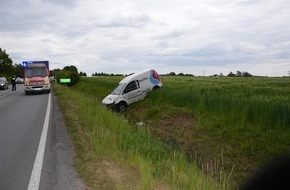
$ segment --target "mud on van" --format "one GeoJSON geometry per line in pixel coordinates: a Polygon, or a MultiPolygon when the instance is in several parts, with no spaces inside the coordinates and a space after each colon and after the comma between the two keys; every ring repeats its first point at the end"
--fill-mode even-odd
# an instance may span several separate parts
{"type": "Polygon", "coordinates": [[[158,89],[163,86],[163,85],[160,78],[158,74],[154,69],[150,69],[142,72],[136,73],[126,77],[120,81],[116,88],[112,91],[112,93],[107,96],[102,100],[102,104],[103,104],[120,112],[123,112],[126,108],[128,106],[133,103],[145,98],[150,91],[158,89]]]}

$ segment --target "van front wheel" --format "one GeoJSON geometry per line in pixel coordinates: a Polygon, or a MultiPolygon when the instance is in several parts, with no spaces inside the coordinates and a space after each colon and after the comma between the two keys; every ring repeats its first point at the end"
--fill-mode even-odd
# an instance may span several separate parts
{"type": "Polygon", "coordinates": [[[121,102],[117,104],[117,111],[121,113],[124,112],[127,106],[128,105],[124,102],[121,102]]]}

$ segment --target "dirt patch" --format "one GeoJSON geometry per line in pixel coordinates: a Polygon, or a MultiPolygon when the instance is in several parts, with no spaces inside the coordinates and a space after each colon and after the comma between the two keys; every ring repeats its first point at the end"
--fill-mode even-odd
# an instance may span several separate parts
{"type": "Polygon", "coordinates": [[[194,125],[195,127],[195,122],[194,118],[187,113],[182,113],[182,114],[166,117],[164,118],[154,125],[149,126],[151,130],[153,135],[167,144],[169,144],[174,148],[179,148],[186,149],[190,147],[190,143],[193,142],[194,132],[195,134],[194,125]]]}
{"type": "Polygon", "coordinates": [[[152,136],[156,139],[164,143],[169,145],[175,149],[182,150],[186,154],[189,161],[196,161],[200,164],[200,168],[207,174],[218,180],[220,175],[221,167],[221,162],[218,157],[213,157],[217,155],[216,150],[214,150],[215,142],[211,139],[209,137],[205,132],[199,129],[196,129],[196,121],[193,115],[186,112],[182,112],[175,115],[166,116],[157,121],[151,122],[149,120],[145,126],[150,129],[152,136]]]}
{"type": "MultiPolygon", "coordinates": [[[[201,149],[204,147],[201,147],[199,142],[202,137],[195,129],[196,122],[194,116],[188,113],[185,112],[175,115],[168,116],[161,119],[155,124],[149,123],[148,127],[155,138],[169,145],[173,148],[180,149],[184,151],[188,155],[194,156],[199,155],[203,155],[204,150],[201,149]]],[[[206,159],[204,154],[204,160],[209,160],[211,159],[206,159]]]]}
{"type": "Polygon", "coordinates": [[[115,166],[115,164],[111,162],[103,161],[103,165],[106,166],[105,171],[105,172],[109,178],[117,182],[118,183],[120,183],[125,174],[124,173],[119,167],[115,166]]]}
{"type": "Polygon", "coordinates": [[[139,181],[139,172],[137,169],[133,168],[127,168],[125,169],[120,167],[114,163],[113,162],[103,161],[102,164],[103,173],[103,177],[111,179],[111,180],[115,185],[115,187],[119,187],[131,189],[138,187],[139,181]]]}

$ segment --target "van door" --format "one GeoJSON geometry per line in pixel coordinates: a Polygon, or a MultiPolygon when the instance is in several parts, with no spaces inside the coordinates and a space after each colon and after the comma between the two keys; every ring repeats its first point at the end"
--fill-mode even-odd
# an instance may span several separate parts
{"type": "Polygon", "coordinates": [[[129,83],[126,87],[123,92],[124,98],[125,99],[127,100],[128,105],[139,100],[144,98],[144,96],[142,92],[141,91],[140,86],[138,81],[136,80],[137,81],[133,81],[129,83]]]}

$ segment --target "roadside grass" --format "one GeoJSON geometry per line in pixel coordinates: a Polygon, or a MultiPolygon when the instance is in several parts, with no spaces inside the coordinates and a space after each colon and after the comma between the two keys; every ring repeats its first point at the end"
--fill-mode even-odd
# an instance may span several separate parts
{"type": "Polygon", "coordinates": [[[85,182],[89,189],[133,189],[131,190],[164,189],[227,189],[227,183],[220,184],[216,183],[212,178],[206,175],[200,170],[198,162],[188,162],[187,158],[180,150],[171,150],[170,147],[153,139],[147,129],[134,126],[124,117],[109,110],[96,101],[100,97],[89,96],[90,93],[96,93],[92,88],[82,91],[77,90],[60,85],[54,83],[53,87],[56,97],[64,114],[65,120],[72,138],[75,151],[75,165],[80,176],[85,182]]]}
{"type": "MultiPolygon", "coordinates": [[[[142,137],[140,143],[146,139],[155,140],[158,145],[146,143],[140,147],[135,140],[135,136],[130,137],[126,136],[123,142],[109,131],[111,137],[118,142],[115,150],[122,151],[127,150],[132,153],[126,155],[137,162],[141,162],[138,166],[125,164],[115,165],[136,172],[130,179],[137,179],[138,188],[141,183],[153,182],[154,189],[196,189],[211,189],[202,185],[198,188],[197,184],[208,184],[207,180],[215,180],[218,185],[217,189],[232,189],[237,188],[255,172],[260,166],[264,165],[276,155],[288,150],[290,146],[290,78],[237,78],[181,77],[160,76],[165,86],[158,91],[150,93],[148,97],[137,103],[130,105],[124,114],[120,115],[109,111],[100,106],[101,100],[113,90],[122,77],[90,77],[84,78],[74,87],[61,93],[75,93],[91,102],[82,110],[97,110],[90,108],[89,104],[95,104],[101,109],[92,116],[92,125],[97,122],[93,119],[97,114],[99,119],[110,115],[107,125],[111,126],[112,118],[117,117],[122,126],[130,126],[132,134],[142,137]],[[196,174],[201,180],[200,173],[179,173],[173,177],[173,172],[177,171],[176,166],[167,168],[162,166],[172,162],[175,154],[181,154],[186,161],[182,166],[190,168],[191,164],[204,172],[206,180],[202,182],[195,182],[187,184],[187,188],[182,188],[181,182],[175,182],[182,179],[193,178],[196,174]],[[155,177],[159,175],[159,166],[171,174],[156,181],[155,177]],[[163,153],[159,149],[155,150],[151,146],[162,147],[170,153],[163,153]],[[150,164],[143,163],[143,159],[150,159],[150,164]],[[147,173],[146,177],[141,177],[140,171],[147,173]],[[138,122],[143,123],[142,127],[135,127],[138,122]],[[160,156],[160,161],[156,159],[161,155],[171,155],[167,157],[160,156]],[[138,151],[129,149],[136,146],[138,151]],[[142,151],[142,160],[138,157],[142,151]],[[161,161],[166,158],[172,161],[161,161]]],[[[85,103],[77,101],[71,104],[77,105],[85,103]]],[[[106,134],[108,126],[104,126],[104,134],[106,134]]],[[[113,134],[123,134],[116,130],[113,134]]],[[[81,122],[88,120],[82,117],[81,122]]],[[[119,128],[121,125],[113,124],[119,128]]],[[[100,145],[106,145],[106,141],[100,145]]],[[[94,133],[89,130],[89,134],[94,133]]],[[[181,163],[178,168],[182,168],[181,163]]],[[[55,86],[62,89],[63,87],[55,86]]]]}

